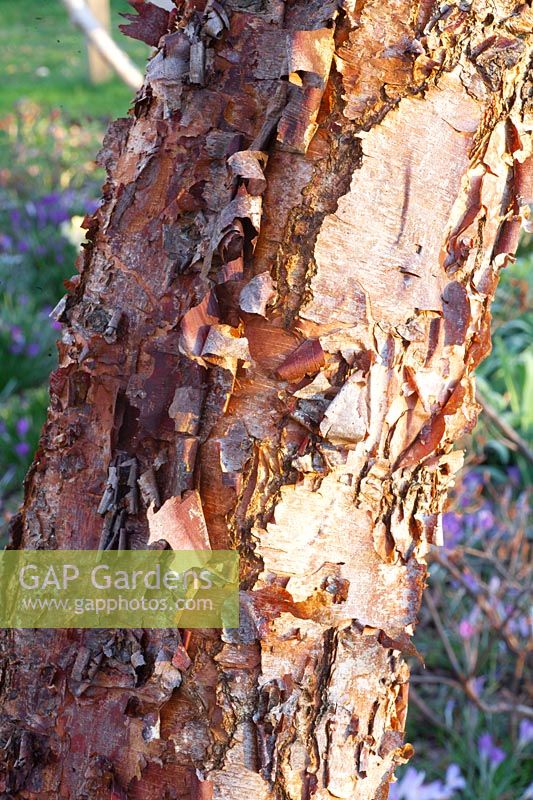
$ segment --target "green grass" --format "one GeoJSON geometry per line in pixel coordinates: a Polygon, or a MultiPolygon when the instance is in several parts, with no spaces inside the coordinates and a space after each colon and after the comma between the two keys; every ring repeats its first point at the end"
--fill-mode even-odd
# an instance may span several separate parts
{"type": "MultiPolygon", "coordinates": [[[[2,54],[0,73],[2,88],[0,95],[0,117],[12,111],[15,103],[23,99],[31,99],[47,111],[57,107],[73,119],[93,117],[125,116],[134,92],[116,77],[103,84],[96,86],[89,84],[83,35],[71,23],[65,8],[59,0],[0,0],[0,50],[2,54]]],[[[126,0],[112,0],[112,36],[142,71],[150,49],[142,43],[124,36],[117,28],[121,20],[119,12],[132,11],[126,0]]]]}

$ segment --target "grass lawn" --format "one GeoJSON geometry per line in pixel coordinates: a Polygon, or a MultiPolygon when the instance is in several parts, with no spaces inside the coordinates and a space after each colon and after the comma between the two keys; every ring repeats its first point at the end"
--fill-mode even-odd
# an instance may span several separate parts
{"type": "MultiPolygon", "coordinates": [[[[15,103],[24,98],[33,100],[46,111],[56,107],[73,120],[91,117],[125,116],[134,92],[116,77],[104,84],[94,86],[89,83],[86,64],[84,39],[80,31],[73,26],[60,0],[0,0],[0,50],[2,54],[0,69],[2,88],[0,95],[0,117],[12,111],[15,103]]],[[[111,0],[112,14],[112,35],[142,71],[150,49],[142,43],[124,36],[117,28],[121,20],[119,12],[132,11],[126,0],[111,0]]]]}

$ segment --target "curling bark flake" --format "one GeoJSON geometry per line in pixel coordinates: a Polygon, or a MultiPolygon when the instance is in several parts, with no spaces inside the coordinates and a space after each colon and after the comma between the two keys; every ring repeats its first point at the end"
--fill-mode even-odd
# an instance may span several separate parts
{"type": "Polygon", "coordinates": [[[178,631],[11,632],[3,636],[0,792],[7,798],[211,798],[215,800],[336,798],[384,800],[395,766],[411,756],[403,738],[409,670],[403,657],[417,653],[411,642],[425,579],[428,547],[441,542],[440,512],[462,457],[451,446],[477,419],[472,370],[489,349],[489,309],[499,270],[511,258],[531,193],[531,6],[514,0],[476,0],[437,6],[427,1],[241,0],[179,2],[170,16],[137,0],[133,35],[159,44],[130,118],[112,124],[100,157],[108,172],[101,208],[87,221],[88,241],[59,313],[64,326],[59,367],[51,376],[51,406],[12,542],[18,548],[158,547],[164,533],[173,547],[237,548],[243,557],[240,630],[194,632],[183,641],[178,631]]]}

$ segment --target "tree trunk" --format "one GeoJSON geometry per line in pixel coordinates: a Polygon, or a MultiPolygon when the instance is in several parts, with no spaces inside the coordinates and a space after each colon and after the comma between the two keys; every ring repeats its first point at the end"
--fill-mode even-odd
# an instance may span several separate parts
{"type": "MultiPolygon", "coordinates": [[[[136,458],[145,505],[126,520],[130,548],[145,548],[155,520],[170,525],[192,507],[205,520],[212,549],[237,548],[241,555],[241,625],[238,631],[13,631],[5,634],[0,684],[2,703],[3,798],[268,799],[386,798],[394,768],[413,752],[403,741],[412,637],[426,576],[425,555],[441,538],[440,514],[462,454],[452,451],[453,442],[473,427],[477,415],[472,370],[489,349],[490,304],[500,269],[515,250],[523,204],[527,200],[532,108],[530,6],[513,0],[453,2],[439,10],[429,1],[227,0],[225,5],[186,0],[170,16],[140,4],[129,33],[159,45],[130,118],[112,124],[100,157],[108,172],[101,208],[87,221],[88,242],[59,314],[64,327],[58,369],[52,374],[50,412],[27,484],[23,512],[12,530],[14,548],[97,549],[103,525],[98,508],[113,458],[136,458]],[[154,663],[172,660],[183,674],[180,688],[167,687],[154,663]],[[147,665],[136,672],[129,658],[140,646],[147,665]]],[[[116,509],[108,510],[103,524],[114,525],[116,509]]]]}

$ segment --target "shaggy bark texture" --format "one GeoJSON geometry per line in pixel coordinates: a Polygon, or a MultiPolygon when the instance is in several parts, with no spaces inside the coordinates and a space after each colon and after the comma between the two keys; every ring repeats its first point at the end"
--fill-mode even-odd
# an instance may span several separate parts
{"type": "Polygon", "coordinates": [[[425,578],[428,547],[441,542],[440,513],[461,459],[452,444],[476,423],[472,370],[489,349],[490,305],[499,272],[512,255],[531,190],[531,6],[518,0],[453,0],[441,7],[428,0],[228,0],[224,3],[185,0],[170,14],[136,0],[130,34],[157,46],[131,116],[111,125],[100,157],[108,172],[101,208],[86,222],[88,241],[58,315],[64,324],[59,367],[51,377],[51,405],[38,452],[27,480],[23,513],[13,525],[13,548],[160,547],[161,530],[174,549],[206,541],[212,548],[238,548],[242,567],[241,627],[225,631],[18,631],[3,635],[0,792],[4,798],[88,798],[266,800],[386,799],[394,768],[412,753],[403,740],[412,639],[425,578]]]}

